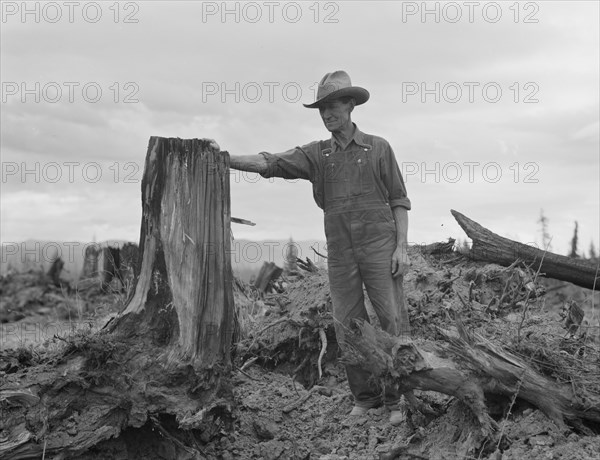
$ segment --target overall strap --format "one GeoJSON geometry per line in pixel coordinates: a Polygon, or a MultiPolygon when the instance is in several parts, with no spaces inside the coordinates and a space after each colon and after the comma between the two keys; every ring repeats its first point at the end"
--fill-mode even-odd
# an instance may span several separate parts
{"type": "Polygon", "coordinates": [[[330,140],[321,140],[319,143],[319,156],[320,158],[324,156],[332,153],[331,142],[330,140]]]}

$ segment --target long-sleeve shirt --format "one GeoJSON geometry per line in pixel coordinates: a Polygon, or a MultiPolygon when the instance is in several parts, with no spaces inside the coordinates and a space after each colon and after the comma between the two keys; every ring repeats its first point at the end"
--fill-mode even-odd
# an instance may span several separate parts
{"type": "Polygon", "coordinates": [[[411,205],[401,173],[392,148],[386,140],[380,137],[363,133],[355,126],[354,134],[346,147],[341,146],[333,136],[328,140],[317,141],[277,154],[261,152],[267,162],[267,171],[261,175],[266,178],[279,177],[290,179],[303,179],[311,181],[313,188],[313,196],[318,206],[326,211],[332,200],[346,205],[336,205],[336,209],[347,210],[356,209],[356,196],[362,195],[361,203],[369,203],[363,198],[374,193],[373,199],[381,200],[393,208],[400,205],[410,211],[411,205]],[[373,179],[363,180],[365,174],[373,174],[373,179]],[[337,181],[335,188],[327,187],[333,181],[337,181]]]}

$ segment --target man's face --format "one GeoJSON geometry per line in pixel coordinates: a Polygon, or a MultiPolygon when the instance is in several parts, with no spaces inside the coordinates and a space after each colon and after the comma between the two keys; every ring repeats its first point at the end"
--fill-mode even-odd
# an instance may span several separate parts
{"type": "Polygon", "coordinates": [[[346,102],[342,102],[342,100],[337,99],[325,102],[319,106],[320,115],[326,128],[331,132],[338,132],[351,123],[350,118],[350,114],[354,106],[353,100],[346,102]]]}

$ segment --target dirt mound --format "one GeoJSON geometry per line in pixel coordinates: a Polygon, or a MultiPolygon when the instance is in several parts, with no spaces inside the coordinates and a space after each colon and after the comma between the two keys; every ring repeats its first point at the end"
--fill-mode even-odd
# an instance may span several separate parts
{"type": "MultiPolygon", "coordinates": [[[[214,445],[215,453],[226,458],[303,458],[303,444],[313,455],[309,458],[337,459],[396,458],[392,456],[385,457],[385,452],[398,452],[399,458],[552,458],[556,451],[563,458],[590,458],[590,454],[600,455],[600,437],[594,434],[600,427],[582,427],[572,432],[563,432],[541,412],[523,400],[488,401],[489,411],[500,425],[502,434],[497,445],[488,445],[474,452],[472,438],[480,425],[463,403],[438,393],[418,392],[418,398],[434,409],[435,416],[411,413],[408,424],[399,428],[390,427],[384,409],[370,410],[368,417],[355,420],[346,416],[353,404],[338,360],[341,356],[333,331],[326,274],[318,273],[291,284],[285,294],[278,297],[269,313],[256,320],[246,331],[246,338],[238,343],[238,364],[253,363],[263,365],[262,373],[255,369],[236,390],[263,401],[240,413],[240,435],[228,440],[224,446],[214,445]],[[254,421],[270,417],[279,428],[273,439],[265,440],[252,428],[254,421]],[[281,411],[289,402],[290,397],[302,402],[307,391],[312,395],[295,410],[297,417],[292,419],[281,411]],[[318,358],[322,349],[319,330],[327,331],[327,353],[323,356],[322,377],[318,377],[318,358]],[[322,386],[333,391],[329,398],[309,389],[322,386]],[[289,436],[295,425],[298,435],[308,429],[308,441],[306,436],[289,436]],[[266,389],[254,380],[273,382],[266,389]],[[240,446],[259,442],[253,451],[240,446]],[[265,369],[284,374],[285,378],[271,372],[265,374],[265,369]],[[267,455],[268,446],[279,446],[267,455]],[[312,429],[305,426],[307,421],[313,424],[312,429]]],[[[571,382],[583,401],[588,396],[598,396],[600,350],[597,331],[598,315],[592,315],[599,299],[597,293],[565,283],[558,288],[555,281],[538,278],[533,268],[517,263],[510,267],[474,262],[456,253],[428,255],[415,250],[411,253],[412,271],[404,278],[414,340],[432,340],[439,336],[439,328],[452,329],[457,318],[469,332],[483,336],[525,360],[538,372],[559,382],[571,382]],[[589,313],[579,328],[569,329],[564,310],[574,298],[589,313]],[[552,299],[545,298],[548,284],[554,289],[552,299]]]]}

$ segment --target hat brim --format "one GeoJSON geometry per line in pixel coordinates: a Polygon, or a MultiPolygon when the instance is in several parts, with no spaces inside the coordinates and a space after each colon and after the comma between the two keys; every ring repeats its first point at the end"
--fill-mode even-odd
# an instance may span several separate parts
{"type": "Polygon", "coordinates": [[[368,101],[370,96],[369,92],[365,89],[361,87],[348,87],[335,91],[320,99],[311,104],[302,104],[307,108],[318,108],[322,103],[327,102],[332,100],[350,96],[354,98],[356,102],[356,105],[361,105],[368,101]]]}

